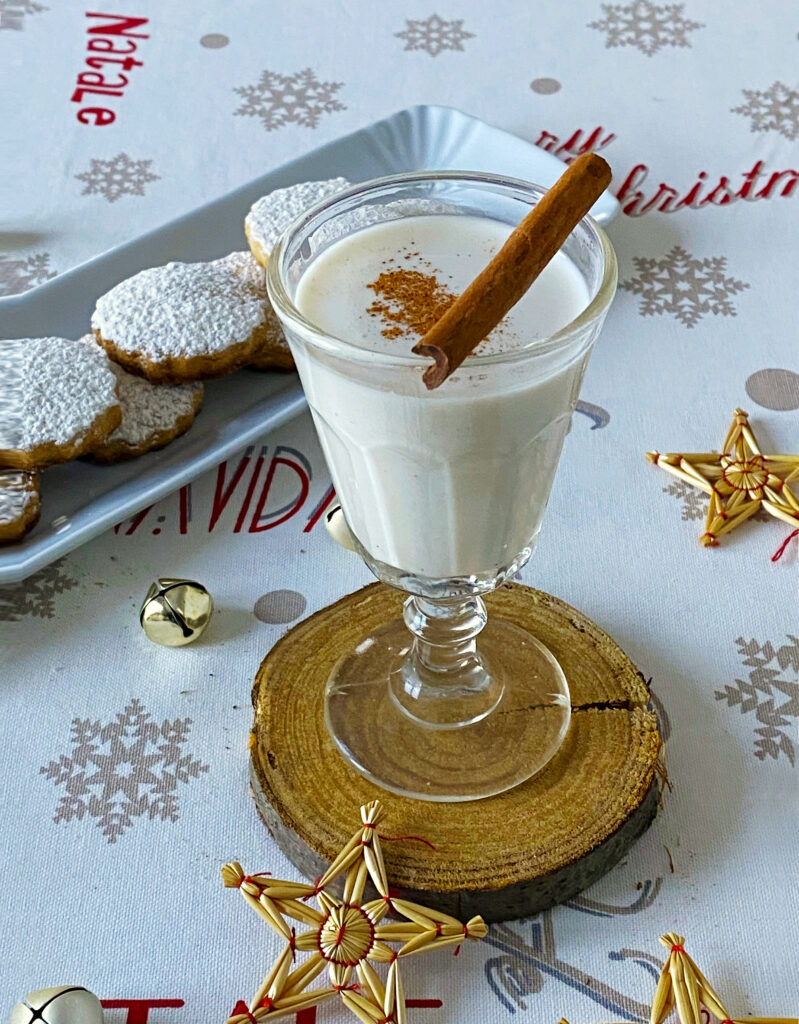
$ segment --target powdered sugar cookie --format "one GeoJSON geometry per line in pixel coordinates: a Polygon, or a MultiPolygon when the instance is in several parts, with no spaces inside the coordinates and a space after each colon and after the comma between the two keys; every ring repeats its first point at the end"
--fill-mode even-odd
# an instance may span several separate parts
{"type": "Polygon", "coordinates": [[[7,543],[20,540],[38,521],[40,514],[40,498],[38,473],[13,470],[0,470],[0,543],[7,543]]]}
{"type": "Polygon", "coordinates": [[[295,364],[279,320],[270,303],[267,310],[267,332],[255,356],[249,364],[252,368],[260,370],[279,370],[290,371],[295,369],[295,364]]]}
{"type": "Polygon", "coordinates": [[[295,368],[293,359],[281,325],[268,297],[265,281],[265,270],[257,262],[249,251],[229,254],[226,258],[234,272],[242,276],[262,296],[265,307],[265,332],[262,342],[249,364],[252,368],[263,370],[291,370],[295,368]]]}
{"type": "Polygon", "coordinates": [[[306,210],[322,199],[351,185],[343,176],[327,180],[306,182],[278,189],[259,199],[251,208],[245,219],[245,232],[252,253],[262,267],[266,267],[270,253],[283,231],[306,210]]]}
{"type": "Polygon", "coordinates": [[[34,469],[73,459],[92,449],[120,424],[121,413],[116,393],[116,379],[105,353],[98,347],[91,348],[80,342],[57,337],[15,339],[0,341],[0,378],[4,385],[3,406],[0,417],[0,465],[18,469],[34,469]]]}
{"type": "Polygon", "coordinates": [[[250,362],[268,333],[264,285],[241,271],[241,254],[235,253],[218,260],[201,263],[173,263],[147,269],[120,283],[99,299],[92,320],[92,328],[97,339],[113,360],[129,371],[153,382],[175,384],[223,376],[250,362]]]}
{"type": "MultiPolygon", "coordinates": [[[[111,367],[117,379],[117,390],[122,416],[121,424],[90,453],[96,462],[107,464],[127,460],[164,447],[189,429],[202,406],[204,385],[197,383],[178,385],[155,385],[144,379],[131,374],[113,362],[111,367]]],[[[87,344],[97,348],[95,336],[89,333],[80,340],[87,344]]]]}

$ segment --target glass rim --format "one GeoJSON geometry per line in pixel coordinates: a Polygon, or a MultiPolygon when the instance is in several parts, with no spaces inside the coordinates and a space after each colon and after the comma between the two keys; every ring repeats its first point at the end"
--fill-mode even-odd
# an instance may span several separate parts
{"type": "MultiPolygon", "coordinates": [[[[321,214],[329,212],[355,196],[373,194],[393,185],[448,182],[494,186],[500,190],[516,190],[539,198],[548,190],[545,186],[509,176],[467,171],[432,171],[401,172],[368,180],[334,193],[317,202],[292,222],[281,235],[268,258],[266,269],[266,281],[269,298],[280,318],[300,333],[311,335],[313,345],[351,359],[367,360],[373,364],[416,367],[430,366],[430,357],[411,353],[390,353],[375,350],[329,333],[302,314],[288,294],[283,278],[283,262],[290,246],[301,234],[308,234],[321,214]]],[[[594,296],[580,313],[556,332],[506,352],[468,355],[465,365],[476,367],[500,363],[510,363],[549,353],[565,345],[588,325],[604,316],[614,296],[617,282],[617,259],[612,243],[600,225],[588,214],[575,226],[587,228],[599,244],[603,258],[602,278],[594,296]]]]}

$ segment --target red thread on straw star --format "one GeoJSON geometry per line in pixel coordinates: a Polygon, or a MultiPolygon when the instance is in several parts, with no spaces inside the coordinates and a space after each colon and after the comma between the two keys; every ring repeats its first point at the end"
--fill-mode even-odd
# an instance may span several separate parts
{"type": "Polygon", "coordinates": [[[789,485],[799,478],[799,455],[762,454],[745,411],[737,409],[720,452],[690,453],[645,453],[648,460],[690,486],[704,491],[710,498],[705,530],[699,540],[705,546],[714,547],[719,545],[719,538],[750,518],[761,509],[794,527],[799,523],[799,500],[789,485]]]}
{"type": "MultiPolygon", "coordinates": [[[[384,813],[379,801],[361,807],[361,825],[327,870],[313,885],[272,879],[265,885],[255,882],[261,890],[258,898],[242,884],[252,880],[236,862],[221,869],[225,886],[239,889],[248,903],[284,938],[286,945],[252,1001],[253,1011],[238,1003],[227,1024],[257,1024],[271,1016],[293,1014],[337,996],[359,1019],[403,1021],[405,1007],[398,960],[404,956],[461,941],[461,934],[471,939],[483,938],[488,928],[478,916],[465,925],[449,915],[390,896],[377,826],[384,813]],[[310,983],[327,969],[329,987],[309,989],[310,983]],[[364,889],[369,878],[379,894],[376,899],[364,902],[364,889]],[[389,964],[387,984],[381,982],[372,964],[389,964]],[[343,875],[343,897],[335,896],[327,887],[343,875]],[[298,934],[286,921],[288,916],[310,927],[298,934]],[[292,969],[296,952],[311,953],[308,960],[292,969]],[[403,920],[390,924],[381,922],[392,909],[403,920]],[[310,898],[318,899],[318,911],[306,903],[310,898]],[[402,943],[400,950],[391,949],[391,943],[402,943]]],[[[398,839],[418,839],[431,845],[421,837],[390,837],[398,839]]]]}
{"type": "MultiPolygon", "coordinates": [[[[772,562],[776,562],[780,560],[792,540],[799,535],[799,529],[796,529],[788,535],[775,553],[771,557],[772,562]]],[[[724,1020],[721,1024],[727,1024],[724,1020]]]]}

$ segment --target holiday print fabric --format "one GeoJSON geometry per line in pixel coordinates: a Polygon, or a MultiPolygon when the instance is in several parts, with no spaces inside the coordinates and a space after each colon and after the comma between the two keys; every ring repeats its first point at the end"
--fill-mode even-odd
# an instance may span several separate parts
{"type": "MultiPolygon", "coordinates": [[[[617,639],[651,683],[672,787],[652,828],[608,877],[569,903],[529,919],[492,926],[486,941],[452,957],[410,960],[405,976],[410,1018],[420,1024],[466,1021],[646,1020],[663,953],[656,936],[676,926],[738,1017],[795,1015],[796,985],[790,952],[799,940],[795,875],[799,704],[796,538],[772,561],[791,530],[762,512],[714,550],[697,544],[709,500],[703,492],[658,473],[643,459],[645,450],[709,452],[719,447],[735,407],[746,408],[765,449],[799,453],[799,359],[796,352],[795,251],[799,214],[798,13],[786,0],[757,12],[742,0],[602,3],[597,0],[433,4],[301,1],[284,6],[146,1],[106,9],[0,0],[0,75],[5,75],[3,217],[0,226],[0,303],[309,151],[405,107],[426,103],[461,108],[567,161],[591,149],[609,160],[621,213],[608,229],[619,259],[619,290],[590,363],[534,557],[520,578],[574,604],[617,639]]],[[[358,558],[331,543],[322,520],[335,495],[309,417],[304,414],[62,560],[0,591],[0,773],[4,783],[1,1013],[29,990],[62,983],[87,985],[103,999],[107,1024],[173,1024],[222,1020],[280,944],[222,890],[218,867],[234,859],[281,877],[297,877],[259,820],[248,791],[249,686],[265,653],[292,625],[372,578],[358,558]],[[200,642],[176,651],[151,645],[138,627],[139,602],[158,575],[199,579],[213,593],[217,612],[200,642]]],[[[318,1010],[319,1024],[344,1019],[332,1007],[318,1010]]],[[[315,178],[338,173],[320,162],[315,178]]]]}

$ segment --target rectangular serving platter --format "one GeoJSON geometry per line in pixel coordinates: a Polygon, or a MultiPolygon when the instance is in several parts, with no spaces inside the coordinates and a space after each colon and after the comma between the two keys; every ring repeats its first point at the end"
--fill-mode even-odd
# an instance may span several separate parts
{"type": "MultiPolygon", "coordinates": [[[[300,181],[343,176],[354,183],[402,171],[452,169],[499,173],[549,186],[562,174],[563,163],[529,142],[454,109],[436,106],[417,106],[400,112],[290,162],[205,205],[21,295],[0,299],[0,337],[79,336],[87,332],[97,297],[122,280],[143,269],[175,260],[191,262],[214,259],[245,246],[243,220],[252,203],[267,192],[300,181]]],[[[16,583],[182,486],[306,408],[302,390],[295,374],[261,373],[245,370],[206,385],[204,409],[190,431],[163,450],[111,467],[79,461],[47,469],[42,476],[42,520],[21,543],[0,548],[0,583],[16,583]]],[[[591,211],[599,222],[608,223],[619,209],[614,197],[606,193],[591,211]]]]}

